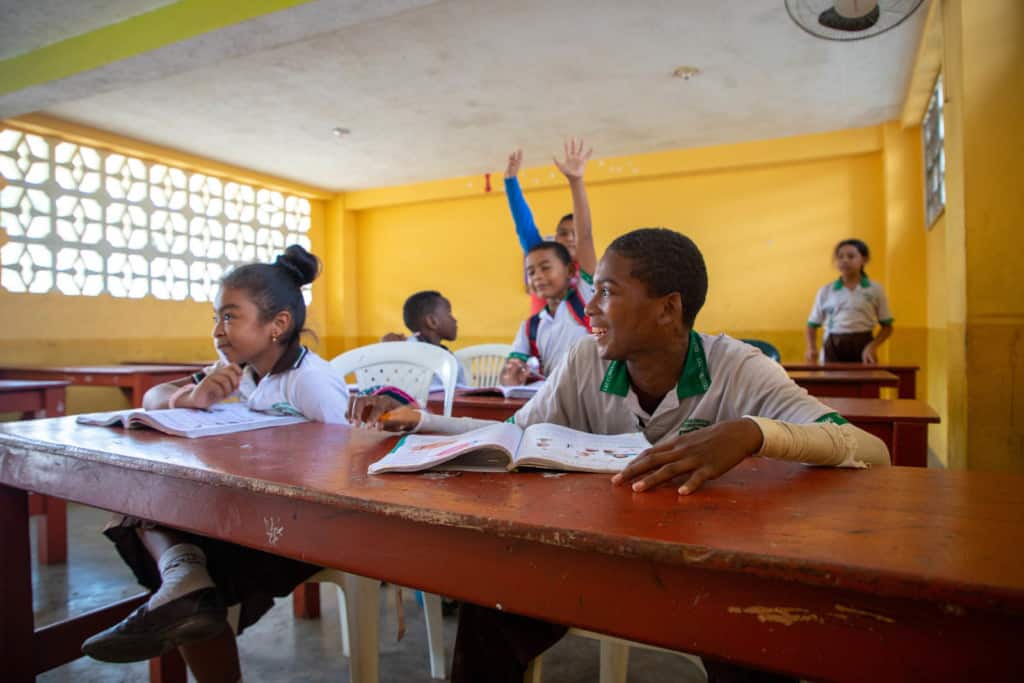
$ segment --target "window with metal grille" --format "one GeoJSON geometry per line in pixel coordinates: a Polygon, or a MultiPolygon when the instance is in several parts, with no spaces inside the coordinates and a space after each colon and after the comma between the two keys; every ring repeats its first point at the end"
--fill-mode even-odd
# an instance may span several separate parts
{"type": "Polygon", "coordinates": [[[92,296],[107,293],[116,297],[211,301],[215,295],[220,277],[234,266],[254,261],[269,261],[291,243],[309,248],[310,204],[307,199],[53,137],[0,128],[0,173],[8,183],[0,192],[0,226],[7,232],[7,241],[0,249],[0,285],[10,293],[43,293],[55,290],[67,295],[92,296]]]}
{"type": "Polygon", "coordinates": [[[925,184],[926,225],[930,229],[944,210],[946,202],[944,136],[943,107],[944,99],[941,74],[938,76],[922,124],[922,137],[924,158],[925,184]]]}

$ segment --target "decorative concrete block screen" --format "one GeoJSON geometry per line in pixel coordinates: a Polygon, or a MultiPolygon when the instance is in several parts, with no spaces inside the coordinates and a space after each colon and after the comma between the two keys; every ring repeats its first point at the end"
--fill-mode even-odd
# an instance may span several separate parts
{"type": "Polygon", "coordinates": [[[8,238],[0,249],[0,286],[15,293],[43,293],[57,290],[66,295],[95,296],[104,293],[117,297],[212,301],[220,277],[234,266],[254,261],[270,261],[288,245],[296,243],[309,249],[310,204],[307,199],[84,145],[6,128],[0,131],[0,173],[8,183],[0,192],[0,223],[8,238]]]}

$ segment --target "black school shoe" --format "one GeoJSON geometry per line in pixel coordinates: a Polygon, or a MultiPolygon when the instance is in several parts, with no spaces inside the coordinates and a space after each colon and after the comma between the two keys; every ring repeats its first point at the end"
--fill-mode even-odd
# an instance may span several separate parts
{"type": "Polygon", "coordinates": [[[180,645],[212,638],[220,634],[227,626],[225,606],[215,588],[205,588],[185,595],[149,611],[144,603],[119,623],[91,637],[84,642],[81,649],[84,654],[101,661],[122,663],[148,660],[166,653],[180,645]]]}

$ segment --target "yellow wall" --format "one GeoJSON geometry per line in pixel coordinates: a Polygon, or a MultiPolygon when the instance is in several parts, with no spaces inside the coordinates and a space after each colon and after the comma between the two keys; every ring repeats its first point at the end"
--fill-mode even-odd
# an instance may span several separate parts
{"type": "MultiPolygon", "coordinates": [[[[925,363],[926,329],[919,131],[891,125],[755,143],[609,159],[590,164],[588,183],[599,255],[614,237],[636,227],[664,225],[692,235],[704,253],[709,267],[710,293],[698,322],[699,329],[765,339],[777,345],[787,361],[803,357],[803,328],[816,289],[836,276],[830,258],[835,242],[852,235],[866,240],[874,251],[869,273],[891,286],[898,330],[890,346],[893,360],[925,363]],[[908,252],[894,257],[889,240],[908,252]]],[[[461,327],[457,346],[494,341],[510,341],[529,307],[521,283],[521,257],[503,192],[483,193],[481,179],[455,179],[435,183],[352,193],[345,200],[355,219],[358,257],[358,343],[368,343],[388,330],[402,330],[401,305],[405,297],[420,288],[439,288],[451,299],[461,327]]],[[[542,232],[551,231],[559,216],[572,208],[569,193],[548,167],[526,170],[521,181],[542,232]]]]}

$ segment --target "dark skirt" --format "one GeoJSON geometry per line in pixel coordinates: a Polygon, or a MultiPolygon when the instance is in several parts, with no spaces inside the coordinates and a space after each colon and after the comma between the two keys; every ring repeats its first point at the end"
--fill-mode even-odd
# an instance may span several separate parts
{"type": "MultiPolygon", "coordinates": [[[[230,543],[180,531],[172,530],[184,538],[184,542],[191,543],[202,549],[206,555],[208,571],[226,605],[240,605],[238,634],[255,622],[273,606],[274,597],[286,597],[299,585],[318,572],[320,567],[230,543]]],[[[151,557],[137,533],[137,529],[158,528],[156,524],[137,518],[115,515],[102,532],[113,541],[122,558],[133,571],[140,584],[151,591],[156,591],[162,582],[156,561],[151,557]]]]}
{"type": "Polygon", "coordinates": [[[831,334],[825,339],[824,346],[825,362],[849,362],[862,363],[862,351],[873,339],[872,331],[853,333],[831,334]]]}

